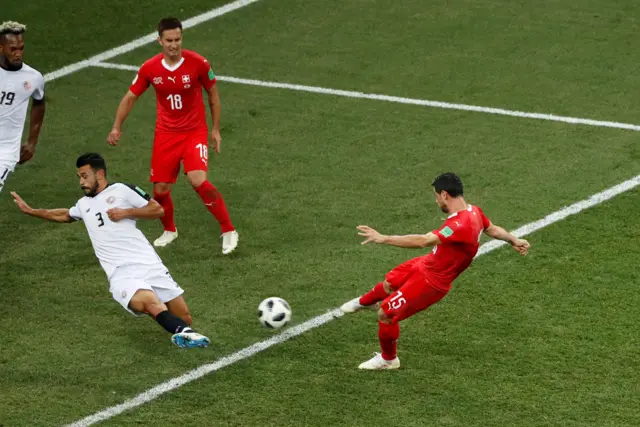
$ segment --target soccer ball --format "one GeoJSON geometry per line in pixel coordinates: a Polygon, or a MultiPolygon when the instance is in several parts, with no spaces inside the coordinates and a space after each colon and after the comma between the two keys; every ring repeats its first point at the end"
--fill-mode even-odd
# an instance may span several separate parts
{"type": "Polygon", "coordinates": [[[267,328],[278,329],[286,325],[291,320],[292,312],[290,306],[284,299],[277,297],[270,297],[261,302],[258,307],[258,315],[260,323],[267,328]]]}

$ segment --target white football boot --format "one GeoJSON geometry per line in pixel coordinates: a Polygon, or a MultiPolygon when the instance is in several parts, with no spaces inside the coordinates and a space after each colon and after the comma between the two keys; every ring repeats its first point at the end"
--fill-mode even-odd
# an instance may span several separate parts
{"type": "Polygon", "coordinates": [[[177,333],[172,336],[172,342],[177,346],[183,348],[191,348],[206,347],[211,343],[209,338],[194,331],[190,328],[185,328],[182,332],[177,333]]]}
{"type": "Polygon", "coordinates": [[[165,230],[162,235],[158,238],[153,243],[155,247],[163,247],[169,244],[174,241],[178,236],[177,228],[175,232],[167,231],[165,230]]]}
{"type": "Polygon", "coordinates": [[[360,297],[357,297],[343,304],[340,308],[341,311],[347,314],[354,313],[363,309],[370,310],[378,310],[380,306],[380,302],[366,306],[359,303],[360,297]]]}
{"type": "Polygon", "coordinates": [[[225,255],[229,254],[235,250],[238,244],[239,236],[236,230],[226,232],[222,234],[222,253],[225,255]]]}
{"type": "Polygon", "coordinates": [[[374,357],[367,361],[360,364],[358,369],[363,370],[394,370],[400,368],[400,361],[398,357],[392,360],[388,361],[384,359],[380,353],[374,353],[374,357]]]}

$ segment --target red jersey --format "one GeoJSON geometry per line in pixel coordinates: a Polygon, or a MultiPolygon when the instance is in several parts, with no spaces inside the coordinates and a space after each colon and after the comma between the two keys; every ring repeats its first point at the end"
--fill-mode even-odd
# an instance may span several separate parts
{"type": "Polygon", "coordinates": [[[151,84],[156,91],[157,107],[156,132],[178,132],[202,130],[208,130],[202,94],[202,88],[209,89],[216,83],[215,75],[206,59],[194,52],[187,50],[183,50],[181,60],[173,66],[169,66],[164,59],[163,54],[159,54],[146,61],[140,68],[136,77],[130,87],[130,91],[137,96],[141,96],[151,84]]]}
{"type": "Polygon", "coordinates": [[[478,250],[480,238],[484,230],[490,226],[490,222],[479,207],[469,205],[467,209],[450,215],[441,228],[433,231],[442,242],[433,248],[432,252],[421,259],[427,280],[437,287],[445,290],[449,290],[453,281],[471,264],[478,250]]]}

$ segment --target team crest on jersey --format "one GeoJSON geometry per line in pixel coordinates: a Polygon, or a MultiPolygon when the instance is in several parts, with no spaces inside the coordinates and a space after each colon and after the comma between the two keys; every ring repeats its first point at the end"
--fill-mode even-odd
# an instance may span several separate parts
{"type": "Polygon", "coordinates": [[[31,85],[29,81],[25,81],[23,84],[24,89],[28,91],[30,90],[32,86],[31,85]]]}
{"type": "Polygon", "coordinates": [[[124,290],[121,292],[121,296],[123,299],[126,298],[127,294],[126,290],[124,290]]]}
{"type": "Polygon", "coordinates": [[[156,85],[159,85],[163,83],[162,81],[162,77],[156,77],[153,79],[153,83],[156,85]]]}
{"type": "Polygon", "coordinates": [[[190,83],[190,76],[188,75],[182,75],[182,83],[185,84],[190,83]]]}
{"type": "Polygon", "coordinates": [[[109,204],[113,204],[115,201],[115,197],[113,196],[111,196],[107,198],[106,201],[109,204]]]}

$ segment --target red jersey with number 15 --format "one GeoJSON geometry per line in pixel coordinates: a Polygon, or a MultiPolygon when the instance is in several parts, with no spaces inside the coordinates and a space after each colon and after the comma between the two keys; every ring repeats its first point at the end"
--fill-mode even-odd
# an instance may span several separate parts
{"type": "Polygon", "coordinates": [[[163,54],[159,54],[146,61],[140,68],[137,75],[130,87],[130,91],[137,96],[141,96],[151,84],[156,91],[157,107],[156,132],[178,132],[204,130],[208,130],[202,94],[202,88],[209,89],[217,82],[210,65],[205,58],[192,51],[183,50],[181,60],[173,66],[168,65],[164,59],[163,54]]]}
{"type": "Polygon", "coordinates": [[[467,209],[455,213],[449,216],[440,229],[434,230],[433,233],[437,235],[441,243],[433,248],[432,252],[421,259],[426,279],[434,286],[444,290],[449,290],[453,281],[465,270],[469,267],[478,251],[480,238],[484,230],[490,226],[490,222],[481,209],[475,206],[469,205],[467,209]]]}

